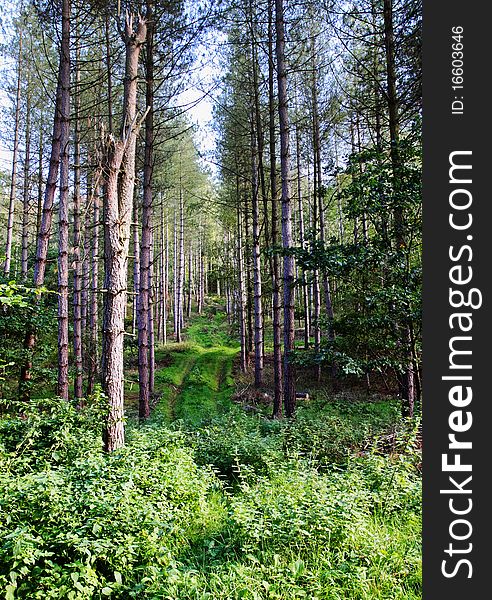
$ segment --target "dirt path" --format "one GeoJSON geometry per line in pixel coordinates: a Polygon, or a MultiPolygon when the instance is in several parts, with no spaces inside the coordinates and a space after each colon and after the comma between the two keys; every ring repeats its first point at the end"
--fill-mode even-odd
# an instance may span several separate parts
{"type": "Polygon", "coordinates": [[[157,409],[160,414],[164,413],[168,422],[180,420],[195,428],[205,421],[228,410],[234,386],[232,378],[232,363],[239,349],[235,346],[224,344],[223,337],[224,324],[216,320],[215,327],[210,320],[197,318],[190,328],[189,342],[175,349],[170,345],[164,360],[157,363],[156,380],[156,391],[160,398],[157,409]]]}
{"type": "Polygon", "coordinates": [[[201,348],[197,350],[197,357],[192,368],[188,372],[184,378],[183,383],[176,397],[174,405],[174,417],[186,421],[192,425],[197,426],[204,421],[226,411],[228,408],[233,389],[233,383],[230,376],[232,368],[232,361],[236,352],[234,349],[223,347],[213,347],[205,349],[201,348]]]}
{"type": "Polygon", "coordinates": [[[169,417],[171,421],[176,421],[176,407],[177,401],[181,394],[186,381],[186,379],[193,368],[197,360],[191,360],[187,365],[186,369],[183,373],[183,379],[182,384],[178,386],[171,385],[171,392],[168,401],[169,413],[169,417]]]}

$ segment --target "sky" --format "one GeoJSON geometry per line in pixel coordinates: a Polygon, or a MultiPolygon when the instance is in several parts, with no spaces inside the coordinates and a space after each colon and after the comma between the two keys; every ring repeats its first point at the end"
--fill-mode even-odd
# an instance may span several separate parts
{"type": "Polygon", "coordinates": [[[211,155],[215,149],[217,138],[212,126],[215,91],[214,81],[218,74],[218,68],[211,58],[208,58],[206,62],[199,68],[195,71],[196,75],[191,78],[190,85],[175,99],[175,104],[183,108],[186,112],[188,119],[198,127],[195,136],[195,142],[205,164],[215,173],[215,165],[206,159],[211,155]]]}
{"type": "MultiPolygon", "coordinates": [[[[213,112],[213,101],[206,95],[202,92],[202,86],[198,87],[192,83],[189,87],[180,94],[176,99],[176,105],[182,107],[186,110],[188,118],[197,126],[197,131],[195,139],[198,148],[201,154],[205,157],[215,150],[216,136],[212,128],[213,112]]],[[[10,170],[12,161],[12,151],[5,146],[0,137],[0,170],[10,170]]],[[[0,89],[0,107],[6,107],[11,104],[4,90],[0,89]]],[[[209,67],[208,74],[211,78],[213,74],[213,68],[209,67]]],[[[213,173],[214,169],[213,164],[208,163],[213,173]]]]}
{"type": "MultiPolygon", "coordinates": [[[[219,74],[218,62],[215,58],[217,53],[217,46],[221,41],[221,36],[215,36],[214,40],[208,39],[205,45],[199,46],[197,53],[198,58],[186,89],[177,96],[174,104],[186,110],[187,118],[197,126],[195,141],[202,158],[202,162],[207,165],[213,175],[216,175],[216,168],[213,163],[206,159],[214,152],[216,141],[216,135],[212,128],[214,97],[214,82],[219,74]]],[[[10,171],[12,164],[12,149],[6,146],[0,134],[0,170],[10,171]]],[[[4,89],[0,88],[0,110],[4,107],[11,105],[4,89]]],[[[0,72],[10,68],[15,68],[15,65],[9,64],[0,55],[0,72]]],[[[0,28],[0,44],[5,42],[5,36],[0,28]]],[[[0,81],[4,78],[0,74],[0,81]]]]}
{"type": "MultiPolygon", "coordinates": [[[[9,18],[8,15],[13,8],[13,3],[9,0],[2,0],[0,7],[0,44],[3,45],[6,41],[4,30],[8,25],[9,18]]],[[[3,144],[2,139],[3,135],[0,135],[0,170],[11,170],[12,154],[3,144]]],[[[11,68],[11,65],[7,63],[4,56],[0,55],[0,81],[3,81],[3,73],[6,69],[11,68]]],[[[8,106],[9,102],[5,92],[0,85],[0,111],[2,111],[3,107],[8,106]]],[[[5,124],[2,118],[2,129],[4,128],[5,124]]]]}

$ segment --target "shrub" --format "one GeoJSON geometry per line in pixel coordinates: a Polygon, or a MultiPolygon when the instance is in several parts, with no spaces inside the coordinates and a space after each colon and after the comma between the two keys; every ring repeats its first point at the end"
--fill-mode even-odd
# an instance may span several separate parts
{"type": "Polygon", "coordinates": [[[10,597],[27,598],[67,598],[132,597],[158,580],[164,582],[175,559],[198,531],[203,532],[210,517],[206,498],[219,487],[211,470],[194,464],[191,450],[186,448],[182,434],[154,427],[130,428],[127,447],[108,456],[100,451],[99,432],[89,417],[84,425],[85,412],[78,414],[64,402],[52,400],[45,411],[25,409],[24,416],[1,421],[0,436],[4,446],[1,459],[0,490],[0,584],[10,597]],[[33,444],[26,444],[28,434],[33,436],[33,444]],[[57,435],[55,423],[62,426],[62,432],[57,435]]]}

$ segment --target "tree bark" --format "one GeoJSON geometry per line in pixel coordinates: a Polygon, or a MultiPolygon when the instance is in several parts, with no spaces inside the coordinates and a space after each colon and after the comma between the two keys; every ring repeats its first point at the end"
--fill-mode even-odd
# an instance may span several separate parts
{"type": "Polygon", "coordinates": [[[43,128],[44,124],[43,113],[41,110],[38,136],[38,164],[37,187],[37,204],[36,227],[36,240],[40,231],[43,203],[43,187],[44,183],[43,176],[43,157],[44,149],[43,128]]]}
{"type": "Polygon", "coordinates": [[[30,194],[30,153],[31,131],[31,121],[30,117],[31,107],[31,102],[29,86],[29,76],[28,79],[28,87],[27,96],[26,117],[25,140],[24,171],[23,202],[22,237],[21,264],[21,277],[23,281],[27,281],[28,267],[29,224],[30,194]]]}
{"type": "Polygon", "coordinates": [[[184,271],[184,208],[181,184],[180,183],[179,200],[179,239],[177,232],[177,224],[175,219],[175,262],[176,278],[175,323],[176,340],[179,344],[182,340],[183,314],[184,271]]]}
{"type": "Polygon", "coordinates": [[[108,121],[108,125],[109,133],[113,133],[113,120],[112,81],[111,56],[110,37],[109,9],[109,7],[105,14],[105,32],[106,68],[107,90],[107,99],[108,121]]]}
{"type": "Polygon", "coordinates": [[[246,308],[247,330],[247,336],[246,336],[248,356],[248,362],[249,360],[249,355],[252,354],[254,345],[253,320],[253,287],[251,275],[251,263],[250,234],[249,213],[248,190],[244,190],[245,195],[244,204],[244,256],[243,258],[245,270],[246,294],[246,308]]]}
{"type": "Polygon", "coordinates": [[[176,342],[180,342],[180,325],[178,305],[178,292],[179,284],[178,275],[179,271],[178,266],[178,242],[177,219],[176,207],[174,211],[173,246],[173,309],[174,333],[176,342]]]}
{"type": "Polygon", "coordinates": [[[179,246],[179,273],[178,277],[179,281],[179,286],[178,295],[179,299],[178,304],[178,314],[180,329],[180,337],[184,324],[184,311],[183,307],[184,303],[184,290],[185,268],[184,234],[184,202],[182,188],[180,184],[180,223],[179,246]]]}
{"type": "Polygon", "coordinates": [[[273,0],[269,0],[268,9],[268,52],[269,56],[268,67],[269,111],[269,134],[270,168],[271,214],[271,241],[274,252],[272,262],[272,305],[273,313],[274,379],[273,418],[280,418],[282,414],[283,388],[282,367],[282,357],[281,290],[280,259],[276,249],[278,242],[278,201],[277,178],[276,148],[275,111],[275,101],[274,78],[275,65],[273,43],[273,0]]]}
{"type": "Polygon", "coordinates": [[[252,183],[252,213],[253,253],[253,274],[254,296],[254,338],[255,360],[255,387],[261,387],[263,376],[263,328],[262,295],[261,264],[260,257],[260,230],[259,217],[258,194],[258,173],[256,161],[256,144],[254,124],[254,117],[252,113],[251,118],[251,155],[252,183]]]}
{"type": "Polygon", "coordinates": [[[149,324],[148,328],[149,332],[148,340],[149,344],[149,398],[151,399],[154,393],[155,379],[155,347],[154,308],[155,304],[154,299],[155,299],[154,288],[154,256],[153,233],[151,229],[151,244],[149,278],[149,324]]]}
{"type": "MultiPolygon", "coordinates": [[[[393,13],[393,0],[384,0],[383,5],[387,79],[387,94],[389,118],[390,142],[391,146],[390,150],[392,167],[394,203],[393,217],[394,221],[394,234],[397,251],[406,251],[407,244],[406,242],[404,214],[399,192],[400,182],[401,160],[399,144],[399,120],[398,101],[396,85],[395,43],[394,38],[393,13]]],[[[402,411],[405,416],[413,417],[415,400],[415,385],[412,349],[411,323],[406,322],[401,325],[400,343],[404,357],[404,370],[401,385],[402,411]]]]}
{"type": "Polygon", "coordinates": [[[15,112],[14,146],[13,150],[12,167],[12,174],[10,190],[10,197],[7,224],[7,231],[5,252],[4,273],[7,277],[9,275],[11,266],[13,233],[15,212],[17,181],[17,168],[19,141],[20,119],[21,86],[22,72],[22,28],[19,31],[19,47],[17,73],[16,105],[15,112]]]}
{"type": "Polygon", "coordinates": [[[138,64],[141,47],[145,41],[147,28],[145,20],[140,17],[134,30],[133,17],[127,14],[123,37],[126,48],[126,59],[124,92],[123,123],[119,140],[110,135],[107,139],[106,162],[105,166],[107,191],[104,204],[105,250],[105,300],[104,305],[102,378],[103,388],[108,399],[109,407],[104,437],[105,450],[110,453],[124,445],[124,374],[123,363],[124,333],[124,321],[126,310],[127,270],[130,229],[135,173],[136,140],[138,129],[136,108],[137,102],[137,88],[138,64]]]}
{"type": "MultiPolygon", "coordinates": [[[[85,202],[83,249],[82,261],[81,288],[80,302],[81,306],[81,327],[83,333],[87,330],[89,306],[90,270],[90,254],[92,234],[92,197],[94,193],[93,189],[96,184],[94,175],[89,165],[91,158],[88,151],[86,157],[87,165],[85,178],[86,180],[86,190],[87,190],[85,202]]],[[[97,156],[96,148],[94,148],[94,156],[97,156]]]]}
{"type": "MultiPolygon", "coordinates": [[[[304,214],[301,180],[301,167],[300,144],[300,138],[297,124],[295,128],[296,150],[297,191],[298,208],[299,218],[299,242],[302,248],[305,248],[305,237],[304,214]]],[[[304,316],[304,348],[309,350],[310,336],[310,318],[309,309],[308,286],[304,269],[301,272],[302,296],[302,304],[304,316]]]]}
{"type": "Polygon", "coordinates": [[[188,286],[187,309],[187,314],[188,320],[191,316],[192,310],[192,300],[193,278],[193,253],[192,240],[190,239],[189,243],[188,266],[188,286]]]}
{"type": "Polygon", "coordinates": [[[236,185],[237,199],[237,254],[238,276],[238,313],[240,341],[240,366],[243,373],[247,371],[247,354],[245,300],[245,287],[244,274],[243,251],[243,243],[240,202],[238,176],[236,185]]]}
{"type": "Polygon", "coordinates": [[[37,241],[34,275],[34,285],[38,287],[42,286],[44,282],[48,248],[52,222],[54,197],[57,185],[60,160],[61,136],[61,114],[62,96],[61,73],[61,65],[62,61],[60,61],[56,99],[54,123],[49,167],[44,197],[41,219],[37,241]]]}
{"type": "Polygon", "coordinates": [[[290,161],[289,138],[289,122],[287,88],[287,73],[285,57],[285,32],[283,0],[275,0],[277,73],[278,93],[278,107],[280,127],[281,168],[282,210],[282,245],[284,252],[283,266],[284,296],[283,300],[284,310],[284,399],[285,413],[287,417],[293,417],[296,408],[295,371],[292,362],[292,353],[294,349],[295,330],[294,309],[294,260],[289,251],[293,247],[292,230],[292,205],[290,191],[290,161]]]}
{"type": "Polygon", "coordinates": [[[93,393],[98,371],[98,322],[99,304],[98,300],[99,284],[99,235],[100,199],[99,176],[97,176],[93,194],[93,221],[91,251],[91,280],[90,284],[91,290],[89,309],[89,333],[88,356],[88,373],[87,394],[93,393]]]}
{"type": "Polygon", "coordinates": [[[156,308],[157,306],[157,323],[158,327],[157,336],[159,342],[164,343],[165,331],[166,306],[165,291],[165,252],[164,229],[164,216],[162,196],[160,198],[159,233],[159,242],[158,265],[157,297],[156,308]]]}
{"type": "Polygon", "coordinates": [[[80,41],[77,31],[76,50],[76,85],[75,90],[76,96],[75,100],[74,153],[74,203],[73,210],[74,214],[73,251],[74,255],[73,302],[74,321],[73,326],[73,342],[75,369],[74,392],[74,398],[79,403],[83,396],[83,364],[82,341],[82,275],[81,244],[82,240],[81,231],[81,187],[80,183],[81,175],[80,128],[80,41]]]}
{"type": "Polygon", "coordinates": [[[147,113],[145,123],[144,181],[143,193],[141,247],[140,252],[140,272],[138,302],[137,306],[138,318],[138,361],[139,383],[139,419],[144,420],[150,416],[149,358],[150,291],[151,271],[151,249],[153,198],[152,182],[154,133],[153,126],[153,72],[154,68],[153,61],[153,9],[152,2],[147,2],[147,20],[146,61],[145,65],[146,77],[146,97],[147,113]]]}
{"type": "Polygon", "coordinates": [[[198,314],[202,314],[204,306],[204,265],[203,242],[203,234],[200,229],[199,248],[199,276],[198,309],[198,314]]]}
{"type": "Polygon", "coordinates": [[[58,272],[58,395],[65,400],[68,400],[69,388],[68,369],[69,365],[68,351],[69,343],[69,308],[68,304],[69,262],[68,252],[69,240],[69,154],[70,100],[70,4],[69,0],[63,1],[61,59],[62,63],[61,74],[62,99],[61,106],[61,137],[59,213],[58,272]]]}
{"type": "Polygon", "coordinates": [[[137,319],[138,311],[138,300],[140,284],[140,245],[139,222],[139,214],[138,199],[136,194],[134,194],[133,205],[133,220],[132,224],[133,230],[133,289],[132,312],[132,335],[136,335],[138,324],[137,325],[138,317],[137,319]]]}
{"type": "Polygon", "coordinates": [[[167,323],[169,311],[169,239],[168,216],[168,212],[166,208],[165,227],[166,232],[165,235],[164,266],[163,295],[163,343],[167,345],[167,323]]]}

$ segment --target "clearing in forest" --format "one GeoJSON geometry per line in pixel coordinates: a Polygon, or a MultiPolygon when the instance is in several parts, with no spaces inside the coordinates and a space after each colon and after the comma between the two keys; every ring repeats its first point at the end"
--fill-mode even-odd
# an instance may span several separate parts
{"type": "Polygon", "coordinates": [[[226,411],[230,404],[230,398],[234,390],[234,382],[232,378],[233,361],[239,350],[237,342],[229,337],[224,315],[196,316],[185,333],[187,339],[184,343],[162,347],[156,354],[156,366],[155,389],[158,399],[157,413],[166,416],[166,421],[184,420],[189,424],[195,426],[226,411]]]}

